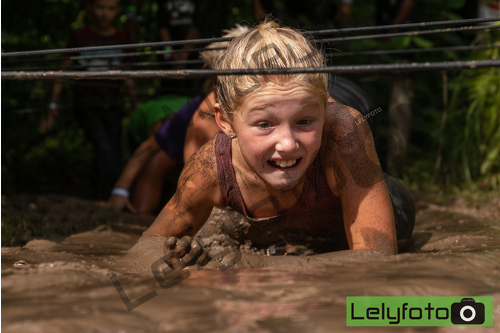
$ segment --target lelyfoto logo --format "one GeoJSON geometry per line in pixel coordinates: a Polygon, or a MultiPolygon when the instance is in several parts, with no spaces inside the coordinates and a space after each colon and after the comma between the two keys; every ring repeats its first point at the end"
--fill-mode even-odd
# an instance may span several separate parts
{"type": "Polygon", "coordinates": [[[492,326],[493,308],[493,297],[373,297],[347,297],[346,302],[346,326],[475,326],[492,326]]]}

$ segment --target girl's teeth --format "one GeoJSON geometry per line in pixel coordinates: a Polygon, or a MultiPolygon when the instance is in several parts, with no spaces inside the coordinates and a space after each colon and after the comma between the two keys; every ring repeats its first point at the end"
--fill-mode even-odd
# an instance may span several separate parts
{"type": "Polygon", "coordinates": [[[288,161],[275,161],[276,165],[282,168],[290,167],[294,165],[295,164],[297,160],[289,160],[291,161],[286,162],[288,161]]]}

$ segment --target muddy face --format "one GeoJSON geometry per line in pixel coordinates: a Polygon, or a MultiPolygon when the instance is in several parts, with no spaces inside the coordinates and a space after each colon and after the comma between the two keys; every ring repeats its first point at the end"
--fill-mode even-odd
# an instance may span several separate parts
{"type": "Polygon", "coordinates": [[[267,183],[276,189],[291,188],[297,185],[318,153],[321,143],[321,137],[324,124],[324,107],[319,96],[300,86],[281,86],[270,83],[263,88],[245,97],[244,103],[235,113],[233,120],[233,126],[236,136],[234,140],[233,164],[258,175],[267,183]]]}

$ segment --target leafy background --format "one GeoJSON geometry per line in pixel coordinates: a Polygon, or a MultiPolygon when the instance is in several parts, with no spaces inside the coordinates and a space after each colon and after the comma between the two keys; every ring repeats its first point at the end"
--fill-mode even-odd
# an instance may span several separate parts
{"type": "MultiPolygon", "coordinates": [[[[400,166],[398,176],[411,189],[445,193],[498,191],[500,184],[500,119],[499,115],[500,95],[500,73],[498,68],[476,70],[448,71],[446,75],[447,103],[443,96],[443,72],[412,72],[414,96],[413,107],[412,132],[407,148],[405,164],[400,166]]],[[[38,125],[46,110],[52,85],[51,81],[18,81],[2,80],[2,195],[7,196],[22,193],[54,193],[91,198],[91,172],[92,150],[74,119],[71,111],[72,81],[67,81],[59,103],[61,114],[53,131],[45,134],[38,132],[38,125]]],[[[85,10],[85,1],[55,0],[32,0],[23,2],[7,1],[1,2],[2,16],[1,42],[2,52],[59,48],[64,47],[71,31],[88,23],[88,16],[85,10]]],[[[333,47],[343,52],[392,49],[425,48],[440,46],[474,45],[499,43],[498,32],[493,30],[485,33],[442,34],[423,37],[403,37],[390,40],[365,40],[338,44],[333,47]]],[[[405,60],[416,62],[479,59],[498,59],[498,48],[475,51],[419,53],[411,55],[334,57],[332,64],[341,65],[387,63],[405,60]]],[[[430,21],[462,18],[457,11],[464,6],[465,0],[443,1],[420,0],[414,14],[414,21],[430,21]]],[[[371,74],[356,74],[346,76],[364,88],[377,105],[387,110],[391,73],[371,74]]],[[[157,5],[154,0],[142,0],[139,11],[143,19],[141,23],[141,42],[157,41],[158,24],[156,19],[157,5]]],[[[250,0],[239,1],[229,0],[227,27],[242,23],[253,24],[250,0]]],[[[368,26],[374,24],[374,1],[355,1],[349,26],[368,26]]],[[[32,57],[26,62],[13,62],[17,59],[2,59],[3,71],[10,67],[56,69],[59,61],[46,61],[59,55],[45,57],[32,57]]],[[[140,100],[144,102],[162,94],[157,80],[136,80],[140,100]]],[[[126,17],[122,12],[116,23],[122,28],[126,17]]],[[[153,56],[139,61],[157,61],[153,56]]],[[[330,24],[323,22],[322,28],[334,27],[330,24]]],[[[126,117],[124,123],[125,129],[129,121],[126,117]]]]}

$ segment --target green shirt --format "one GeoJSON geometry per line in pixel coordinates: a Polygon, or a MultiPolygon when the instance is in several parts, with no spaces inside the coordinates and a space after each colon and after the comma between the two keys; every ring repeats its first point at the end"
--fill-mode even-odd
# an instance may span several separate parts
{"type": "Polygon", "coordinates": [[[163,121],[178,112],[180,108],[191,100],[192,97],[175,95],[167,95],[144,103],[130,116],[129,125],[129,130],[132,137],[138,145],[147,139],[150,133],[152,126],[158,122],[163,121]]]}

